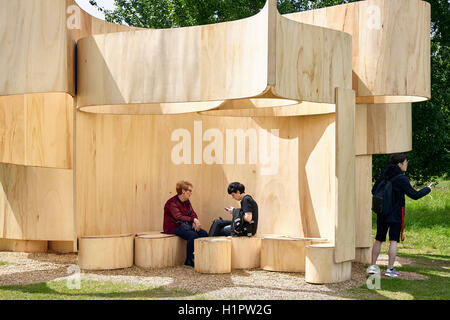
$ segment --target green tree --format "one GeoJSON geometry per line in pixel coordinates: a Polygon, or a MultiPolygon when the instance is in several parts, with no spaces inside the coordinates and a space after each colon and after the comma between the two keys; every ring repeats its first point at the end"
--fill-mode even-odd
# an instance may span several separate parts
{"type": "MultiPolygon", "coordinates": [[[[449,109],[450,93],[450,2],[446,0],[427,0],[431,5],[431,79],[432,97],[429,101],[413,104],[412,112],[413,144],[413,150],[408,153],[409,166],[408,171],[409,176],[419,184],[441,176],[450,177],[450,113],[449,109]]],[[[265,4],[266,0],[115,0],[115,10],[106,10],[98,5],[95,0],[89,2],[104,12],[107,21],[133,26],[151,28],[168,28],[208,24],[241,19],[258,13],[265,4]]],[[[352,2],[357,0],[278,0],[278,9],[281,14],[301,11],[352,2]]],[[[373,174],[374,180],[387,163],[387,155],[373,155],[373,174]]]]}

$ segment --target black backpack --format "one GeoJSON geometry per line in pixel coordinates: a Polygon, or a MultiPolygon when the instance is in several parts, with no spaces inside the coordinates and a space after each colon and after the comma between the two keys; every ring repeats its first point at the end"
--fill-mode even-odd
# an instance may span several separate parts
{"type": "Polygon", "coordinates": [[[254,220],[250,223],[245,222],[244,219],[244,213],[242,209],[240,208],[234,208],[232,214],[233,218],[232,223],[232,236],[246,236],[251,237],[253,234],[254,224],[254,220]]]}
{"type": "Polygon", "coordinates": [[[404,174],[398,174],[389,180],[384,178],[379,184],[376,189],[373,195],[372,200],[372,211],[378,215],[382,217],[388,216],[391,211],[393,207],[392,198],[392,181],[393,181],[400,176],[404,174]]]}

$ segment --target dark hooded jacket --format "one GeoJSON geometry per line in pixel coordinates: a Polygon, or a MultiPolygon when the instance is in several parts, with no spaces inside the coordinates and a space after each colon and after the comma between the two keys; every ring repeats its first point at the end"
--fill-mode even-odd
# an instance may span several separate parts
{"type": "Polygon", "coordinates": [[[415,200],[420,199],[432,191],[429,187],[422,188],[421,190],[417,191],[412,187],[408,179],[401,170],[398,165],[389,164],[385,171],[382,173],[375,183],[372,189],[372,193],[373,195],[379,183],[385,178],[389,180],[397,176],[399,176],[392,181],[392,191],[393,209],[384,219],[383,217],[383,222],[388,223],[402,223],[402,210],[405,206],[405,194],[409,197],[415,200]]]}

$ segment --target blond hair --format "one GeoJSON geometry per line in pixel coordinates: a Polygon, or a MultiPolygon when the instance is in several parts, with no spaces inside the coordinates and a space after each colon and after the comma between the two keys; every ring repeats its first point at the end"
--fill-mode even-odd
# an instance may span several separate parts
{"type": "Polygon", "coordinates": [[[188,190],[189,185],[192,189],[193,186],[192,183],[191,183],[187,181],[178,181],[176,185],[176,191],[178,195],[180,195],[182,194],[182,190],[188,190]]]}

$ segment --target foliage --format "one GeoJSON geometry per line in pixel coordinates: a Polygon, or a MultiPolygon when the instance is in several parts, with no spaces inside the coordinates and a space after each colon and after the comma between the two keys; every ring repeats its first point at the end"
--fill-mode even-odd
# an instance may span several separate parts
{"type": "MultiPolygon", "coordinates": [[[[411,179],[420,183],[442,176],[450,177],[450,113],[449,109],[450,93],[450,2],[446,0],[427,0],[431,5],[431,79],[432,97],[429,101],[413,104],[412,118],[413,140],[413,150],[407,154],[409,162],[408,173],[411,179]]],[[[92,4],[104,12],[107,21],[118,23],[125,23],[131,26],[154,28],[165,28],[189,26],[207,24],[241,19],[258,13],[265,4],[266,0],[119,0],[115,0],[116,9],[112,11],[101,8],[95,0],[89,0],[92,4]]],[[[318,8],[356,1],[354,0],[278,0],[278,10],[282,14],[318,8]]],[[[387,155],[373,155],[373,177],[376,178],[381,170],[385,168],[387,161],[387,155]]]]}

